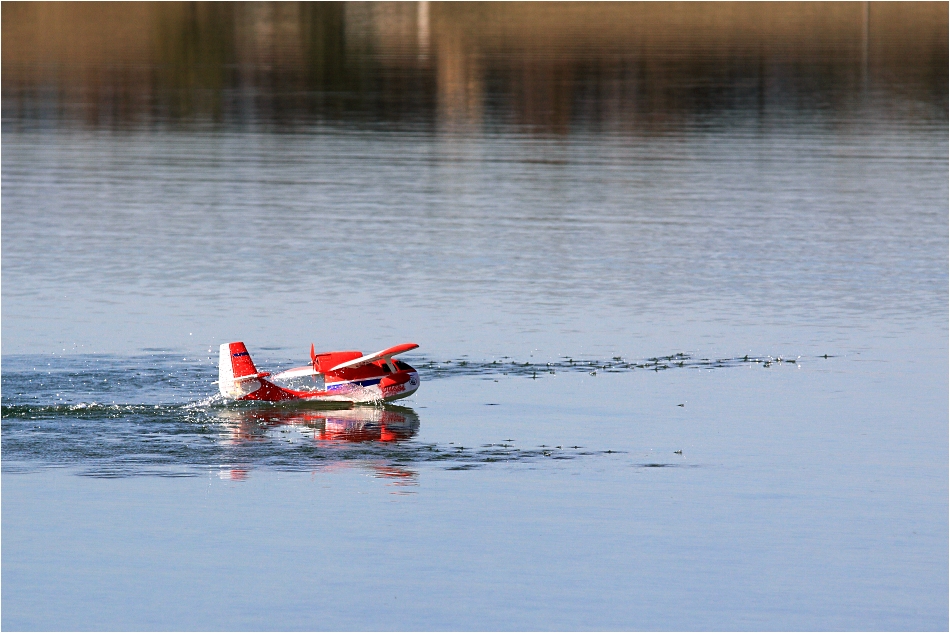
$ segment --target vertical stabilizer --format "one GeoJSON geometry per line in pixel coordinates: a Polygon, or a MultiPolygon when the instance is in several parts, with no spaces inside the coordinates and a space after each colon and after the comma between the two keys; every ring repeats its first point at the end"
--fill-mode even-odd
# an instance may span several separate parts
{"type": "Polygon", "coordinates": [[[233,342],[220,345],[219,358],[219,391],[225,397],[237,399],[255,391],[260,388],[261,384],[257,379],[258,372],[243,342],[233,342]]]}

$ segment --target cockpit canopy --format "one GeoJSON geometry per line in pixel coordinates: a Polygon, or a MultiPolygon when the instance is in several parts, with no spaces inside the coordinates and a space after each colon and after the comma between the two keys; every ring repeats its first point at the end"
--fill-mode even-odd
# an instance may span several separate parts
{"type": "Polygon", "coordinates": [[[324,375],[315,371],[312,366],[306,366],[288,370],[272,376],[269,378],[273,383],[282,388],[300,392],[320,392],[325,391],[325,379],[324,375]]]}

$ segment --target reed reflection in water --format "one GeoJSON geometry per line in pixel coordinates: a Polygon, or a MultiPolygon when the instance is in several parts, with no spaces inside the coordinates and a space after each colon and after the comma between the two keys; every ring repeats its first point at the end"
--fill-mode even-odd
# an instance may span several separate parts
{"type": "Polygon", "coordinates": [[[947,5],[942,3],[484,3],[12,3],[3,3],[3,114],[5,123],[47,120],[98,126],[206,121],[219,125],[296,125],[322,121],[345,121],[469,130],[506,125],[555,135],[579,128],[660,132],[700,119],[744,111],[752,116],[812,112],[833,118],[871,106],[896,117],[947,117],[947,5]]]}

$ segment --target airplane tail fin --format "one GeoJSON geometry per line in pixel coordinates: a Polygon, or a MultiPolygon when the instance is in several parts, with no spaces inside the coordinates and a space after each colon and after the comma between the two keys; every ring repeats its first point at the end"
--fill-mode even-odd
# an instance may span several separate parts
{"type": "Polygon", "coordinates": [[[256,368],[243,342],[234,342],[220,345],[219,358],[219,378],[218,383],[220,393],[226,397],[238,399],[255,391],[261,387],[261,382],[256,379],[262,376],[256,368]]]}

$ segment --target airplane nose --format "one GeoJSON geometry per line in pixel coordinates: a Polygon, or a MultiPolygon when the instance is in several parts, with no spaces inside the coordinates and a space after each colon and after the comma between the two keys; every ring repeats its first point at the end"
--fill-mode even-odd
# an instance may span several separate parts
{"type": "Polygon", "coordinates": [[[410,381],[410,377],[409,372],[401,371],[399,372],[385,376],[380,382],[380,388],[384,388],[404,384],[410,381]]]}

